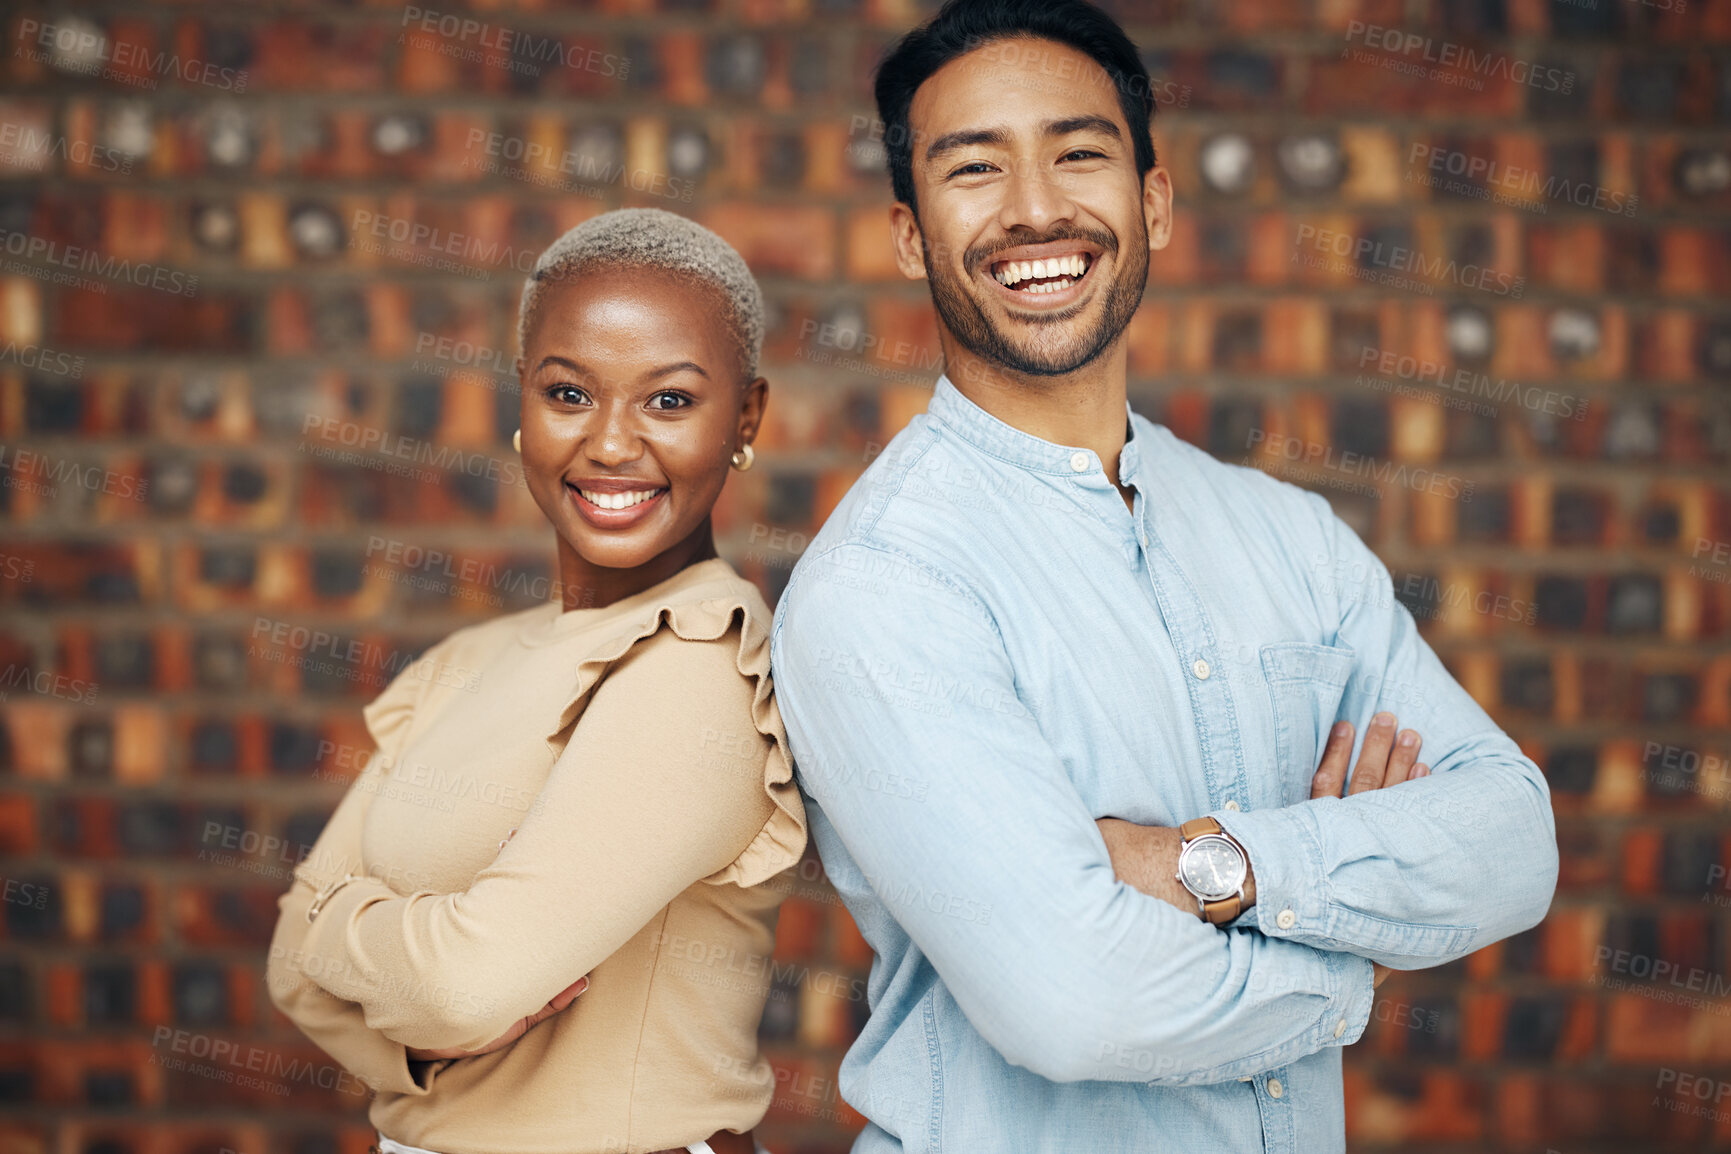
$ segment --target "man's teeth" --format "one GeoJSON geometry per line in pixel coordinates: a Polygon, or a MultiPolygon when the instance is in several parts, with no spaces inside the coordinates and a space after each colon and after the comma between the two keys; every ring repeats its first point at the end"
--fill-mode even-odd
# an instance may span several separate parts
{"type": "Polygon", "coordinates": [[[646,490],[636,490],[625,492],[606,492],[578,489],[579,493],[587,500],[601,508],[610,509],[625,509],[641,503],[659,494],[660,489],[646,490]]]}
{"type": "Polygon", "coordinates": [[[1017,291],[1040,293],[1059,291],[1070,286],[1087,271],[1091,260],[1085,253],[1030,261],[1013,261],[1003,262],[993,269],[993,277],[1010,288],[1024,281],[1034,280],[1049,282],[1029,284],[1017,291]]]}

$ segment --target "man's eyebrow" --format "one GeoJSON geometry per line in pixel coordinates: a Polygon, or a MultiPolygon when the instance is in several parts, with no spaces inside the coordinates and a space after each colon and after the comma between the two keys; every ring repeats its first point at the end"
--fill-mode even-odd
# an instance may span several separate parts
{"type": "Polygon", "coordinates": [[[1068,135],[1077,132],[1092,131],[1118,139],[1123,138],[1115,122],[1104,116],[1089,114],[1045,122],[1042,126],[1045,135],[1049,137],[1068,135]]]}
{"type": "MultiPolygon", "coordinates": [[[[957,130],[938,137],[928,147],[925,158],[929,162],[944,153],[975,145],[1005,146],[1009,143],[1010,135],[1007,129],[1000,128],[957,130]]],[[[1046,137],[1057,137],[1079,132],[1092,131],[1118,139],[1123,138],[1116,124],[1111,119],[1099,115],[1090,114],[1043,122],[1041,129],[1046,137]]]]}
{"type": "Polygon", "coordinates": [[[934,140],[928,147],[925,158],[929,162],[944,153],[975,145],[984,144],[1003,146],[1009,142],[1009,131],[1003,128],[971,129],[954,131],[943,135],[934,140]]]}

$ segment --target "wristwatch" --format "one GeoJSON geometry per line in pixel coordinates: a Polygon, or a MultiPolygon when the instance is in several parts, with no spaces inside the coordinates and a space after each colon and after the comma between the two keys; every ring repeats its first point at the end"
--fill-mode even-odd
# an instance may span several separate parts
{"type": "Polygon", "coordinates": [[[1249,873],[1247,856],[1239,843],[1212,817],[1205,816],[1185,823],[1179,827],[1182,841],[1176,878],[1198,901],[1198,911],[1203,920],[1218,925],[1231,921],[1255,903],[1254,882],[1249,873]]]}

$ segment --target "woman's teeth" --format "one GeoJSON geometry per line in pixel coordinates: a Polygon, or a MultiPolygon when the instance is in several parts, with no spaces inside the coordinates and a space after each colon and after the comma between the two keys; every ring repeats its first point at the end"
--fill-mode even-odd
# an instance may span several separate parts
{"type": "Polygon", "coordinates": [[[1092,259],[1084,253],[1031,261],[1004,261],[993,269],[994,278],[1007,287],[1015,288],[1020,292],[1045,293],[1060,291],[1069,287],[1086,272],[1092,259]]]}
{"type": "Polygon", "coordinates": [[[621,492],[604,492],[579,489],[578,492],[587,500],[599,507],[606,509],[623,509],[632,507],[656,496],[664,490],[658,489],[621,492]]]}

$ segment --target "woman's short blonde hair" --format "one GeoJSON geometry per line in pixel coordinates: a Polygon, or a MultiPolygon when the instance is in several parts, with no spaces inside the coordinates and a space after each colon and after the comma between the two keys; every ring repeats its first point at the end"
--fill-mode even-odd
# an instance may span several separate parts
{"type": "Polygon", "coordinates": [[[526,339],[533,322],[542,288],[547,284],[606,269],[632,267],[663,270],[713,288],[724,303],[724,318],[738,345],[741,369],[746,381],[756,378],[764,331],[764,306],[760,288],[742,257],[727,241],[693,220],[656,208],[627,208],[605,212],[574,227],[550,244],[538,259],[521,295],[517,333],[519,351],[526,352],[526,339]]]}

